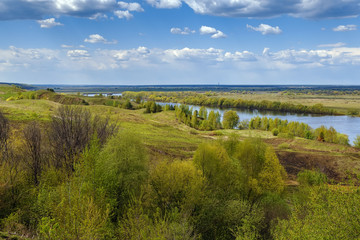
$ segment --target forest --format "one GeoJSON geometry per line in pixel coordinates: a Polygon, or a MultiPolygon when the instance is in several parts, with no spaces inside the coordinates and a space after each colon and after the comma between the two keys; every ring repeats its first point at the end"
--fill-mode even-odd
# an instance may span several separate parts
{"type": "Polygon", "coordinates": [[[29,91],[14,86],[0,85],[0,239],[220,239],[356,239],[360,237],[360,193],[359,188],[360,152],[357,145],[350,147],[348,138],[331,128],[312,129],[304,123],[257,117],[245,122],[230,110],[220,120],[219,113],[203,108],[196,112],[184,105],[175,106],[169,105],[161,106],[153,101],[145,101],[143,96],[125,97],[84,97],[80,94],[57,94],[53,89],[29,91]],[[302,155],[313,163],[304,162],[302,155]],[[295,163],[289,160],[294,155],[295,163]]]}

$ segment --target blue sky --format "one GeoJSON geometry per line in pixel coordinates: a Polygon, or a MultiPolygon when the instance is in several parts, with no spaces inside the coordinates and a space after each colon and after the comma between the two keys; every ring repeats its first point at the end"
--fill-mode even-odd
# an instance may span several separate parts
{"type": "Polygon", "coordinates": [[[0,82],[17,82],[39,84],[113,84],[126,85],[149,84],[315,84],[360,85],[360,28],[359,24],[360,0],[152,0],[130,1],[108,0],[0,0],[0,82]]]}

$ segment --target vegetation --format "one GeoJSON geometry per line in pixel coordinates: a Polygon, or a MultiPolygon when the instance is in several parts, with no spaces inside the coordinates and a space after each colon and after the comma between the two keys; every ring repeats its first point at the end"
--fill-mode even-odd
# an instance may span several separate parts
{"type": "MultiPolygon", "coordinates": [[[[312,129],[308,124],[297,122],[290,122],[276,118],[275,119],[264,117],[259,117],[259,116],[252,118],[249,122],[245,121],[239,123],[239,117],[236,112],[231,110],[224,113],[222,124],[220,121],[220,114],[212,111],[208,115],[205,107],[201,107],[199,113],[191,109],[186,105],[180,105],[175,108],[175,112],[176,118],[187,125],[200,130],[212,130],[224,128],[225,129],[231,129],[238,128],[243,130],[246,129],[259,129],[265,131],[271,131],[273,135],[285,138],[291,138],[298,137],[325,142],[349,145],[349,140],[347,135],[339,133],[332,127],[328,128],[322,126],[316,129],[312,129]]],[[[355,146],[357,146],[357,142],[355,141],[355,146]]]]}
{"type": "MultiPolygon", "coordinates": [[[[347,169],[357,170],[360,157],[357,149],[350,146],[326,143],[339,141],[339,134],[332,129],[313,130],[300,123],[290,123],[276,119],[257,118],[247,122],[241,121],[230,111],[221,123],[219,113],[209,112],[204,107],[195,112],[183,105],[175,108],[169,105],[151,114],[144,114],[145,103],[128,101],[133,105],[131,110],[109,104],[70,105],[43,99],[22,99],[6,102],[4,98],[0,104],[0,238],[65,239],[311,239],[357,239],[360,235],[358,206],[360,202],[360,197],[355,175],[354,184],[349,180],[338,185],[332,183],[339,180],[331,174],[329,165],[308,166],[296,158],[292,164],[288,157],[296,154],[308,154],[303,158],[320,165],[314,156],[327,154],[324,158],[328,165],[335,157],[341,159],[335,163],[339,169],[346,161],[349,165],[347,169]],[[281,138],[281,134],[288,134],[302,138],[281,138]],[[324,141],[311,141],[309,135],[314,140],[320,136],[324,141]],[[278,137],[273,137],[274,129],[278,130],[278,137]],[[261,134],[263,139],[257,138],[254,134],[261,134]],[[232,130],[235,126],[245,130],[232,130]],[[298,167],[296,174],[291,170],[298,167]],[[175,114],[167,110],[175,109],[175,114]],[[197,130],[217,130],[206,132],[197,130]],[[350,158],[345,159],[341,154],[350,158]]],[[[127,100],[99,97],[100,101],[127,100]]]]}
{"type": "Polygon", "coordinates": [[[124,92],[123,95],[126,98],[132,99],[138,97],[151,101],[164,102],[169,102],[186,104],[203,106],[225,108],[253,109],[262,110],[268,110],[280,112],[303,113],[320,114],[331,115],[338,114],[335,110],[325,107],[320,103],[310,106],[299,104],[295,104],[288,102],[273,101],[265,100],[259,101],[247,100],[239,98],[235,99],[227,97],[217,97],[210,93],[201,94],[192,92],[169,92],[171,93],[163,92],[158,93],[146,92],[141,92],[137,93],[131,92],[124,92]]]}

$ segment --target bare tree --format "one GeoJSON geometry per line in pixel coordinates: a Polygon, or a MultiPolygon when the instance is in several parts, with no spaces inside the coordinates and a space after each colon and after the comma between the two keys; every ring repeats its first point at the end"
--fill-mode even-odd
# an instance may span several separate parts
{"type": "Polygon", "coordinates": [[[38,185],[39,181],[39,177],[41,173],[42,169],[42,157],[41,144],[42,140],[41,131],[39,125],[35,122],[33,122],[26,126],[23,132],[24,140],[24,145],[25,157],[24,155],[25,162],[29,168],[32,174],[34,181],[35,185],[38,185]]]}
{"type": "Polygon", "coordinates": [[[92,137],[95,133],[99,141],[102,146],[109,137],[113,136],[117,132],[118,128],[116,124],[111,122],[109,117],[103,118],[97,115],[93,117],[89,110],[78,106],[73,106],[63,105],[58,108],[53,116],[48,133],[49,142],[51,145],[56,167],[65,167],[69,172],[74,171],[74,163],[79,155],[85,148],[89,144],[92,137]]]}
{"type": "Polygon", "coordinates": [[[109,137],[110,137],[116,134],[118,130],[118,128],[117,124],[113,123],[110,122],[110,118],[109,117],[103,118],[97,115],[94,117],[93,124],[93,130],[96,134],[98,139],[99,139],[100,144],[103,145],[109,137]]]}
{"type": "Polygon", "coordinates": [[[91,113],[87,110],[78,106],[74,107],[74,106],[63,105],[58,108],[53,116],[49,132],[49,139],[52,146],[54,156],[55,160],[55,166],[60,167],[64,167],[70,171],[74,171],[74,162],[79,153],[83,151],[90,139],[92,130],[91,117],[91,113]]]}
{"type": "Polygon", "coordinates": [[[0,164],[8,159],[9,155],[8,148],[9,142],[10,128],[8,119],[4,116],[4,115],[0,110],[0,160],[1,158],[0,164]]]}

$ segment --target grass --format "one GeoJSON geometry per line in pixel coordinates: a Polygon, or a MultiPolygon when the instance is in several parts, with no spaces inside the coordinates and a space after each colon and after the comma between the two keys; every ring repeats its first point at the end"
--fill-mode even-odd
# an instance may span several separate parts
{"type": "Polygon", "coordinates": [[[0,84],[0,99],[5,100],[9,98],[9,97],[16,96],[20,93],[25,92],[25,90],[23,90],[17,87],[12,85],[0,84]]]}

